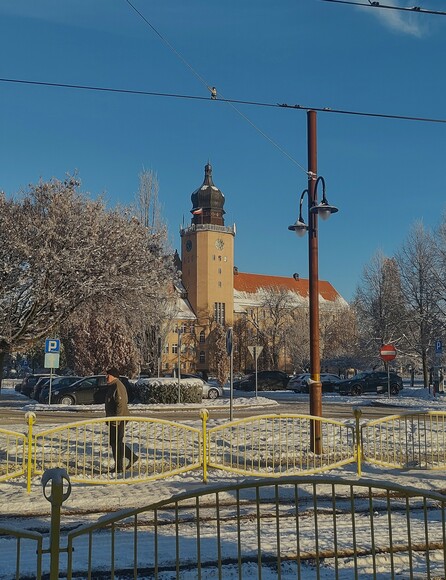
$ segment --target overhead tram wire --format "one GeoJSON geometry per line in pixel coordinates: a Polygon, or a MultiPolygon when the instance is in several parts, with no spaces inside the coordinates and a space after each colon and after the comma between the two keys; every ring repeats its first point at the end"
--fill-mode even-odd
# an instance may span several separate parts
{"type": "MultiPolygon", "coordinates": [[[[217,99],[221,102],[239,104],[251,106],[309,111],[307,110],[313,110],[317,112],[349,115],[388,119],[430,123],[446,124],[446,119],[440,118],[419,117],[413,116],[395,114],[375,113],[342,109],[335,109],[328,107],[318,107],[306,105],[279,103],[272,103],[232,99],[217,99]]],[[[106,92],[122,94],[170,98],[179,99],[205,101],[209,101],[208,97],[193,95],[170,93],[163,93],[131,89],[127,89],[60,83],[56,83],[44,81],[33,81],[25,79],[0,78],[0,82],[18,84],[50,87],[53,88],[63,88],[80,90],[106,92]]]]}
{"type": "MultiPolygon", "coordinates": [[[[235,99],[229,99],[219,98],[218,101],[225,103],[230,103],[261,107],[290,109],[299,110],[313,110],[317,112],[351,115],[389,119],[414,121],[421,122],[446,124],[446,119],[442,118],[419,117],[413,116],[396,114],[376,113],[346,109],[335,109],[328,107],[317,107],[309,105],[278,103],[273,103],[254,101],[235,99]]],[[[173,93],[165,93],[133,89],[129,89],[72,84],[68,83],[57,83],[46,81],[34,81],[26,79],[0,78],[0,82],[18,84],[50,87],[55,88],[63,88],[79,90],[105,92],[145,96],[162,97],[190,100],[209,101],[209,98],[197,95],[193,95],[173,93]]]]}
{"type": "MultiPolygon", "coordinates": [[[[206,88],[210,92],[212,100],[217,100],[217,91],[211,84],[206,82],[203,78],[182,55],[156,28],[134,5],[130,0],[124,0],[132,9],[151,29],[160,39],[189,69],[195,76],[206,88]]],[[[225,102],[231,106],[233,110],[252,126],[258,133],[266,139],[284,155],[307,174],[307,170],[284,149],[245,115],[235,107],[234,101],[220,97],[223,95],[220,93],[218,97],[219,101],[225,102]]]]}
{"type": "Polygon", "coordinates": [[[361,2],[350,0],[320,0],[326,2],[359,6],[364,7],[393,10],[409,12],[416,13],[436,15],[445,15],[446,17],[446,12],[433,10],[422,8],[420,6],[406,7],[402,7],[391,5],[383,4],[377,1],[361,2]]]}

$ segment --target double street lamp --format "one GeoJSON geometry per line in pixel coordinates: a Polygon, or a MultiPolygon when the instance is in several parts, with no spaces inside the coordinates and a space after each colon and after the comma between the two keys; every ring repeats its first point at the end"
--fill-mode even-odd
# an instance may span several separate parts
{"type": "MultiPolygon", "coordinates": [[[[295,223],[289,226],[289,230],[294,231],[300,238],[308,232],[309,246],[309,321],[310,343],[310,415],[322,418],[322,385],[320,380],[319,311],[319,285],[318,262],[318,216],[325,221],[332,213],[336,213],[338,209],[328,203],[325,190],[325,181],[323,177],[317,177],[316,111],[309,110],[307,114],[308,148],[308,188],[302,192],[300,199],[299,216],[295,223]],[[308,226],[304,220],[302,214],[302,205],[306,195],[308,200],[308,226]],[[318,203],[317,192],[319,184],[322,184],[322,200],[318,203]]],[[[321,423],[318,419],[310,422],[310,445],[313,452],[320,454],[322,450],[321,443],[321,423]]]]}

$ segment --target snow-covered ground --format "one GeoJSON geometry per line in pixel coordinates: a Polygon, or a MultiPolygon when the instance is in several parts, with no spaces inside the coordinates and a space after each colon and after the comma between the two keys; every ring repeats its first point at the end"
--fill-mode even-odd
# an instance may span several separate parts
{"type": "MultiPolygon", "coordinates": [[[[203,488],[201,471],[172,477],[155,482],[126,485],[95,485],[73,484],[70,497],[64,502],[62,510],[62,525],[72,527],[84,522],[96,520],[98,516],[125,508],[137,508],[182,493],[203,488]]],[[[0,483],[1,504],[0,513],[0,525],[16,526],[26,529],[43,529],[48,525],[51,507],[42,492],[39,478],[36,478],[28,495],[24,479],[0,483]]],[[[324,395],[324,399],[348,406],[393,405],[396,414],[405,411],[446,411],[446,396],[441,394],[435,397],[426,389],[418,386],[411,388],[406,386],[399,397],[393,397],[389,400],[387,396],[340,397],[336,395],[324,395]]],[[[446,473],[441,471],[391,470],[363,465],[363,479],[371,479],[377,482],[393,483],[428,491],[446,492],[446,473]]],[[[9,552],[5,539],[0,539],[0,579],[10,578],[15,564],[14,556],[9,552]]],[[[265,412],[273,411],[277,403],[268,396],[238,397],[234,399],[234,406],[260,405],[265,408],[265,412]]],[[[222,483],[241,482],[248,478],[220,471],[210,471],[208,488],[222,483]]],[[[37,413],[42,406],[35,404],[6,388],[2,392],[7,398],[16,399],[16,404],[23,400],[23,411],[33,411],[37,413]]],[[[348,466],[320,476],[340,476],[356,480],[355,466],[348,466]]],[[[213,401],[203,401],[203,407],[211,409],[215,405],[229,405],[229,398],[213,401]]],[[[354,578],[354,573],[350,561],[346,561],[342,578],[354,578]]],[[[384,556],[379,578],[390,578],[388,564],[384,556]]],[[[243,578],[257,578],[257,570],[247,565],[243,573],[243,578]]],[[[265,568],[262,574],[263,580],[269,580],[277,577],[277,573],[265,568]]],[[[185,580],[196,578],[196,571],[184,572],[181,578],[185,580]]],[[[238,572],[235,567],[233,576],[228,567],[223,578],[238,578],[238,572]]],[[[289,575],[282,575],[283,578],[296,577],[296,570],[290,565],[289,575]]],[[[332,578],[334,571],[330,568],[320,578],[332,578]]],[[[281,392],[279,396],[296,400],[296,395],[281,392]]],[[[54,406],[55,424],[58,408],[67,411],[66,407],[54,406]]],[[[409,577],[401,567],[398,578],[409,577]]],[[[205,578],[218,577],[216,570],[205,578]]],[[[172,555],[167,551],[164,555],[167,561],[172,555]]],[[[310,574],[301,578],[314,577],[314,569],[310,574]]],[[[164,580],[174,576],[158,576],[164,580]]],[[[16,428],[23,432],[23,423],[16,428]]],[[[7,429],[15,429],[10,424],[7,429]]],[[[104,409],[99,405],[98,411],[104,409]]],[[[146,406],[148,412],[152,407],[146,406]]],[[[197,418],[196,427],[200,424],[197,418]]]]}

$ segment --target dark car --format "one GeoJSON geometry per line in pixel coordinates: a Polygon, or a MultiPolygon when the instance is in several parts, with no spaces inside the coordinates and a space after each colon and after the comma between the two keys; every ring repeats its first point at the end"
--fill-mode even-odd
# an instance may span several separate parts
{"type": "MultiPolygon", "coordinates": [[[[27,376],[21,383],[20,392],[26,396],[30,397],[35,386],[38,381],[42,378],[49,378],[51,373],[45,373],[43,374],[32,374],[27,376]]],[[[53,375],[54,377],[59,375],[53,375]]]]}
{"type": "Polygon", "coordinates": [[[40,396],[41,391],[43,387],[49,384],[50,378],[51,377],[41,377],[34,385],[30,394],[30,398],[34,399],[38,401],[40,396]]]}
{"type": "MultiPolygon", "coordinates": [[[[309,393],[310,387],[309,385],[310,373],[304,373],[291,378],[286,388],[292,390],[296,393],[309,393]]],[[[338,384],[342,379],[338,375],[329,373],[321,373],[320,378],[322,385],[322,393],[331,392],[338,392],[338,384]]]]}
{"type": "MultiPolygon", "coordinates": [[[[290,378],[287,373],[280,371],[259,371],[257,374],[257,389],[266,391],[273,390],[282,390],[286,388],[290,378]]],[[[234,389],[250,391],[254,391],[256,383],[256,374],[252,373],[233,383],[234,389]]]]}
{"type": "MultiPolygon", "coordinates": [[[[51,404],[77,405],[92,404],[103,404],[105,401],[105,397],[108,385],[106,381],[106,375],[94,375],[80,379],[71,385],[56,388],[52,391],[51,400],[51,404]]],[[[127,377],[121,376],[119,377],[127,390],[129,402],[134,402],[135,393],[134,386],[127,377]]]]}
{"type": "MultiPolygon", "coordinates": [[[[360,395],[364,393],[388,393],[388,374],[384,371],[361,372],[350,379],[341,381],[339,384],[339,393],[342,395],[360,395]]],[[[403,381],[401,377],[394,372],[390,372],[390,391],[392,395],[398,395],[403,386],[403,381]]]]}
{"type": "MultiPolygon", "coordinates": [[[[48,403],[49,397],[49,377],[40,380],[36,385],[34,391],[34,398],[41,403],[48,403]]],[[[54,377],[51,384],[51,391],[53,395],[54,390],[60,388],[64,387],[69,386],[80,380],[85,377],[77,376],[62,376],[54,377]]]]}

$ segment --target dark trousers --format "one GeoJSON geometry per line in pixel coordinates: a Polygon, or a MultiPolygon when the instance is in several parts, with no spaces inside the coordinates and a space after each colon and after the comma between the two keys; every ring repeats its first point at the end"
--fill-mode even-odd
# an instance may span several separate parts
{"type": "Polygon", "coordinates": [[[123,443],[125,428],[125,421],[117,421],[116,423],[110,422],[109,429],[109,441],[115,462],[115,467],[118,471],[123,469],[123,459],[124,457],[132,462],[134,455],[133,451],[123,443]]]}

